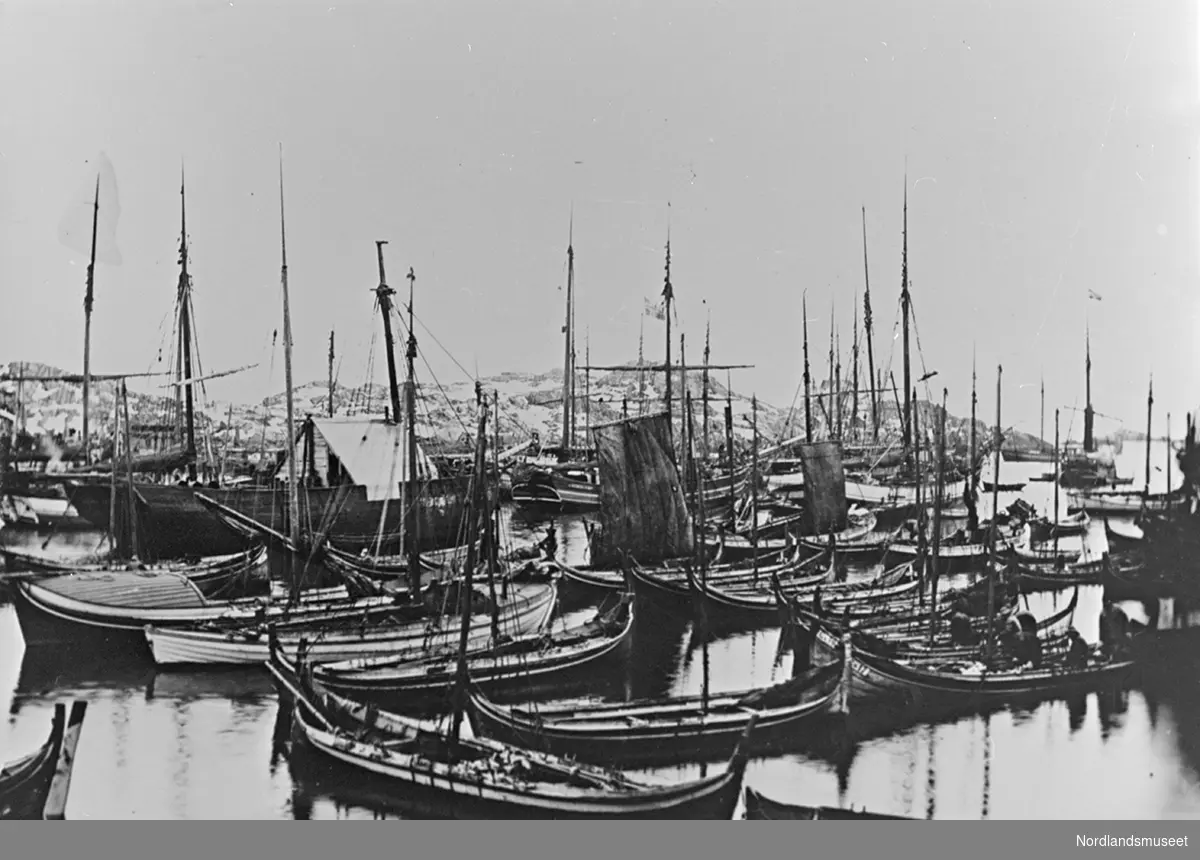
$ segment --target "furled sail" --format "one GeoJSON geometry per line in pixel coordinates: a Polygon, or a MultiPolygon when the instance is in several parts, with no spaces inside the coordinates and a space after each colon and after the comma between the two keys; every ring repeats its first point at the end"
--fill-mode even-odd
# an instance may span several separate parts
{"type": "Polygon", "coordinates": [[[624,550],[635,560],[644,564],[690,555],[693,549],[691,520],[678,472],[670,456],[671,447],[669,415],[661,413],[592,428],[598,460],[604,556],[624,550]]]}

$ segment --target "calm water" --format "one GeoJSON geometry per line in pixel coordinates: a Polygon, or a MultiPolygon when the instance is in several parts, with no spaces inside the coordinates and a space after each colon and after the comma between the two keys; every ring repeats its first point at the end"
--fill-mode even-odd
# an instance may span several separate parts
{"type": "MultiPolygon", "coordinates": [[[[821,737],[798,738],[792,753],[751,761],[745,783],[781,800],[811,804],[851,804],[885,813],[949,819],[1200,817],[1200,652],[1182,643],[1166,643],[1161,658],[1130,688],[932,723],[870,719],[876,726],[854,745],[828,743],[821,737]]],[[[71,819],[310,819],[412,817],[414,809],[402,799],[331,769],[306,754],[289,761],[278,740],[285,729],[267,673],[257,669],[158,672],[147,654],[68,653],[48,643],[24,644],[13,606],[0,603],[0,701],[9,717],[0,724],[0,761],[13,758],[43,741],[56,700],[81,697],[89,699],[67,811],[71,819]]],[[[791,654],[780,647],[778,629],[719,634],[705,645],[687,618],[641,613],[631,650],[588,672],[589,692],[612,699],[701,691],[707,671],[710,692],[743,688],[782,679],[791,672],[791,654]]],[[[1083,589],[1075,621],[1085,638],[1095,640],[1100,589],[1083,589]]],[[[560,547],[577,559],[585,542],[580,521],[560,518],[560,547]]],[[[531,542],[546,525],[512,512],[507,526],[514,542],[531,542]]],[[[693,777],[717,765],[683,764],[641,772],[665,782],[693,777]]],[[[95,549],[95,535],[54,537],[46,550],[85,552],[95,549]]],[[[1128,444],[1119,459],[1122,473],[1143,480],[1144,448],[1128,444]]],[[[1067,593],[1030,595],[1030,608],[1041,616],[1070,599],[1067,593]]],[[[1005,482],[1049,470],[1042,464],[1013,464],[1001,471],[1005,482]]],[[[1041,508],[1053,495],[1052,485],[1031,483],[1023,495],[1041,508]]],[[[8,530],[5,540],[40,545],[44,538],[8,530]]],[[[1165,465],[1165,446],[1155,445],[1154,463],[1165,465]]],[[[1165,474],[1155,472],[1152,488],[1165,487],[1165,474]]]]}

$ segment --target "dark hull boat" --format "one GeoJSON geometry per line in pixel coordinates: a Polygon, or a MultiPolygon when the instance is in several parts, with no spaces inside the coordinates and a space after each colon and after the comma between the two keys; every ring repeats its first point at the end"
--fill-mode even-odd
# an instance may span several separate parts
{"type": "Polygon", "coordinates": [[[534,468],[525,479],[512,484],[512,500],[521,507],[544,509],[566,512],[580,512],[597,510],[600,506],[600,494],[598,473],[593,469],[582,467],[534,468]]]}
{"type": "Polygon", "coordinates": [[[688,752],[714,756],[726,755],[741,743],[752,719],[757,727],[754,748],[761,749],[807,722],[825,714],[834,702],[843,673],[841,662],[822,666],[768,688],[715,694],[617,703],[569,703],[558,705],[531,704],[515,707],[496,704],[476,690],[470,696],[470,719],[476,733],[545,751],[599,763],[614,761],[674,761],[688,752]]]}
{"type": "MultiPolygon", "coordinates": [[[[580,763],[486,739],[452,738],[451,733],[435,724],[391,713],[331,693],[312,680],[303,666],[298,669],[273,650],[268,666],[284,697],[291,700],[295,734],[313,750],[367,774],[381,777],[401,787],[419,788],[454,803],[457,814],[482,817],[674,819],[709,818],[730,820],[739,800],[746,761],[745,743],[740,743],[723,774],[672,785],[642,783],[609,768],[590,767],[580,763]]],[[[748,741],[755,721],[750,720],[743,735],[748,741]]]]}
{"type": "MultiPolygon", "coordinates": [[[[615,651],[630,640],[634,619],[632,595],[626,595],[613,608],[580,625],[555,633],[544,629],[500,643],[494,647],[468,654],[468,669],[476,686],[489,690],[504,689],[513,685],[527,690],[538,681],[546,681],[585,666],[615,651]]],[[[441,701],[453,685],[457,654],[448,651],[442,655],[423,660],[372,659],[316,664],[312,670],[314,679],[331,692],[374,699],[403,697],[407,708],[420,700],[441,701]]]]}
{"type": "Polygon", "coordinates": [[[747,786],[745,792],[745,811],[747,820],[917,820],[902,816],[896,816],[836,807],[785,804],[767,797],[747,786]]]}
{"type": "Polygon", "coordinates": [[[47,741],[34,752],[0,767],[0,820],[32,820],[63,819],[77,744],[87,705],[83,700],[72,704],[69,717],[64,704],[56,704],[51,731],[47,741]]]}
{"type": "MultiPolygon", "coordinates": [[[[245,538],[214,511],[195,498],[198,492],[274,530],[288,532],[288,501],[285,489],[258,487],[218,488],[140,483],[135,486],[150,558],[167,559],[192,557],[203,554],[222,554],[244,548],[245,538]]],[[[306,488],[300,495],[300,520],[307,525],[328,524],[327,537],[332,546],[354,553],[379,546],[382,552],[398,551],[402,530],[403,509],[398,499],[371,500],[365,486],[351,486],[306,488]]],[[[455,545],[463,511],[464,485],[460,477],[431,481],[421,492],[427,503],[420,508],[420,531],[422,552],[455,545]]],[[[107,486],[72,485],[67,488],[73,504],[99,530],[109,529],[110,491],[107,486]]]]}

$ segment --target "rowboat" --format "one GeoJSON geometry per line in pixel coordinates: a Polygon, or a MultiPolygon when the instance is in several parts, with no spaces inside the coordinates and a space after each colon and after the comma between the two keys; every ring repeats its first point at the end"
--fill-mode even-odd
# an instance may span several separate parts
{"type": "Polygon", "coordinates": [[[45,743],[32,753],[12,761],[0,768],[0,820],[42,820],[63,819],[70,784],[76,749],[87,706],[86,701],[75,701],[68,716],[65,704],[56,704],[50,733],[45,743]]]}
{"type": "MultiPolygon", "coordinates": [[[[500,689],[517,684],[527,688],[533,679],[544,680],[587,665],[615,651],[628,641],[633,628],[634,614],[632,593],[620,597],[615,606],[578,625],[553,633],[544,628],[468,655],[468,668],[474,683],[481,688],[500,689]]],[[[457,653],[449,651],[421,660],[400,660],[390,657],[315,664],[312,669],[314,679],[327,689],[343,695],[360,695],[374,698],[403,696],[407,705],[418,699],[442,698],[453,682],[457,653]]]]}
{"type": "Polygon", "coordinates": [[[767,797],[747,786],[744,791],[746,820],[917,820],[904,816],[897,816],[875,813],[864,810],[857,810],[825,806],[812,806],[785,804],[767,797]]]}
{"type": "Polygon", "coordinates": [[[756,723],[752,715],[724,772],[697,780],[664,786],[643,782],[606,767],[596,767],[488,739],[459,737],[456,730],[362,704],[328,691],[312,678],[304,666],[295,667],[278,651],[272,648],[268,666],[283,696],[291,701],[294,734],[315,751],[364,773],[380,777],[403,787],[418,787],[452,802],[458,815],[548,818],[700,818],[731,819],[739,799],[747,757],[746,748],[756,723]]]}
{"type": "Polygon", "coordinates": [[[477,689],[470,692],[470,718],[474,733],[552,753],[599,763],[615,761],[676,761],[687,752],[723,756],[741,742],[753,718],[757,726],[755,748],[761,748],[830,709],[842,677],[843,664],[831,662],[770,687],[704,696],[687,696],[617,703],[571,702],[559,704],[528,704],[518,707],[495,704],[477,689]]]}
{"type": "MultiPolygon", "coordinates": [[[[276,629],[282,647],[293,655],[302,640],[307,640],[312,659],[324,662],[373,657],[418,658],[444,651],[459,635],[450,622],[460,617],[456,612],[441,613],[440,608],[457,606],[450,594],[458,590],[454,583],[441,598],[427,592],[426,603],[414,605],[391,598],[364,598],[369,603],[294,613],[284,620],[275,615],[251,619],[243,617],[230,621],[219,618],[191,626],[161,627],[147,624],[144,634],[157,665],[186,664],[234,665],[266,663],[268,656],[268,627],[276,629]]],[[[497,598],[495,620],[490,609],[475,610],[470,617],[468,647],[479,648],[492,639],[494,628],[510,636],[520,636],[542,625],[553,609],[557,596],[557,584],[508,585],[507,596],[497,598]]],[[[475,590],[475,604],[487,606],[491,599],[475,590]]]]}
{"type": "Polygon", "coordinates": [[[235,577],[248,575],[258,570],[266,559],[266,548],[262,545],[256,545],[247,550],[219,556],[173,562],[145,563],[134,560],[125,561],[117,560],[90,561],[58,558],[15,550],[9,547],[0,547],[0,555],[4,558],[7,571],[27,571],[55,576],[88,574],[99,575],[135,572],[144,577],[159,573],[181,574],[202,590],[210,591],[222,586],[235,577]]]}

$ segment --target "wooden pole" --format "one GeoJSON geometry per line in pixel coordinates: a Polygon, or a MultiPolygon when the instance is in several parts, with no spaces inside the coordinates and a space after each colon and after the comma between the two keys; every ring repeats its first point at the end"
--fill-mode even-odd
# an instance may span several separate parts
{"type": "Polygon", "coordinates": [[[478,542],[479,520],[484,507],[485,473],[485,459],[484,450],[486,435],[487,407],[481,402],[481,393],[477,384],[477,408],[479,413],[472,482],[472,496],[470,505],[466,567],[463,578],[459,580],[460,595],[459,608],[461,619],[455,689],[453,699],[454,703],[448,745],[450,756],[454,757],[457,751],[469,678],[467,652],[472,613],[473,576],[477,558],[476,549],[478,542]]]}
{"type": "Polygon", "coordinates": [[[1147,421],[1146,444],[1145,467],[1145,483],[1144,496],[1148,501],[1150,493],[1151,469],[1151,459],[1150,455],[1152,434],[1153,381],[1152,376],[1150,380],[1147,404],[1147,421]]]}
{"type": "Polygon", "coordinates": [[[986,655],[990,662],[994,654],[995,642],[994,620],[995,580],[995,555],[999,485],[1000,480],[999,471],[1001,452],[1001,396],[1002,366],[998,366],[997,377],[997,398],[994,453],[993,496],[993,505],[990,526],[988,580],[987,628],[986,655]]]}
{"type": "MultiPolygon", "coordinates": [[[[932,648],[936,634],[937,626],[938,597],[937,592],[940,569],[941,505],[935,503],[933,512],[932,559],[930,582],[930,618],[929,643],[932,648]]],[[[943,489],[945,462],[945,437],[947,390],[944,388],[937,448],[936,498],[940,500],[943,489]]]]}
{"type": "Polygon", "coordinates": [[[802,297],[803,360],[803,376],[805,396],[805,436],[807,445],[813,443],[812,424],[811,393],[811,382],[807,323],[806,290],[802,297]]]}
{"type": "Polygon", "coordinates": [[[409,573],[410,601],[419,602],[421,560],[420,556],[421,524],[419,500],[421,496],[418,469],[416,426],[415,360],[418,351],[414,325],[414,310],[415,274],[411,266],[407,276],[409,283],[408,322],[409,332],[406,349],[406,408],[407,482],[411,499],[407,533],[407,562],[409,573]]]}
{"type": "Polygon", "coordinates": [[[1055,440],[1054,463],[1054,513],[1053,517],[1054,553],[1056,561],[1058,556],[1058,526],[1060,514],[1060,493],[1059,488],[1060,472],[1060,456],[1059,452],[1060,440],[1060,411],[1055,409],[1055,440]]]}
{"type": "Polygon", "coordinates": [[[334,404],[334,394],[335,390],[334,377],[335,341],[335,332],[331,329],[329,339],[328,366],[328,417],[333,418],[335,409],[334,404]]]}
{"type": "Polygon", "coordinates": [[[97,240],[98,218],[98,202],[100,178],[97,174],[93,210],[93,223],[90,261],[87,269],[84,307],[85,311],[85,321],[82,394],[82,428],[85,465],[91,465],[89,415],[90,411],[90,359],[91,319],[94,301],[94,276],[97,240]]]}
{"type": "Polygon", "coordinates": [[[139,531],[137,527],[137,508],[133,475],[131,438],[129,408],[126,385],[122,380],[121,387],[121,397],[124,416],[124,432],[126,473],[129,502],[128,514],[129,520],[131,557],[135,560],[141,555],[139,551],[139,531]]]}
{"type": "Polygon", "coordinates": [[[865,282],[864,303],[864,325],[867,347],[868,369],[872,389],[871,394],[871,406],[873,441],[877,442],[879,427],[878,400],[876,394],[877,387],[873,351],[873,330],[869,283],[869,269],[867,257],[867,246],[865,216],[865,205],[862,210],[864,257],[864,278],[865,282]]]}
{"type": "Polygon", "coordinates": [[[752,511],[751,534],[754,578],[757,579],[758,567],[758,495],[759,473],[758,453],[759,441],[757,419],[757,405],[756,394],[752,398],[752,464],[751,485],[752,511]]]}
{"type": "MultiPolygon", "coordinates": [[[[284,324],[284,341],[286,408],[289,518],[289,536],[293,546],[298,548],[300,541],[299,490],[295,457],[296,439],[292,358],[293,345],[288,284],[282,155],[282,148],[280,144],[280,205],[281,227],[281,281],[284,324]]],[[[300,588],[299,577],[295,574],[294,554],[288,552],[289,582],[293,596],[297,596],[300,588]]]]}

